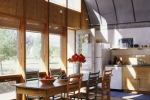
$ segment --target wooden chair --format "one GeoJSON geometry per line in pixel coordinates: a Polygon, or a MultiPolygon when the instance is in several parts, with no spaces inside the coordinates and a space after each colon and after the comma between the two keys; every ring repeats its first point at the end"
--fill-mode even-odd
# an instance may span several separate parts
{"type": "Polygon", "coordinates": [[[87,83],[86,92],[81,92],[80,95],[80,99],[83,100],[81,99],[90,100],[94,100],[92,99],[96,100],[97,92],[97,88],[99,76],[100,70],[99,72],[93,73],[91,73],[90,71],[89,76],[87,83]]]}
{"type": "Polygon", "coordinates": [[[103,73],[102,79],[101,86],[98,87],[98,91],[97,92],[98,96],[98,100],[110,100],[110,85],[112,73],[112,69],[110,70],[104,70],[103,73]]]}
{"type": "MultiPolygon", "coordinates": [[[[38,81],[39,83],[39,77],[40,79],[39,75],[39,71],[29,71],[25,72],[25,82],[34,81],[38,81]]],[[[39,97],[31,96],[27,95],[26,98],[27,96],[27,100],[32,99],[36,99],[41,100],[42,98],[43,97],[39,97]]]]}
{"type": "MultiPolygon", "coordinates": [[[[61,68],[50,68],[50,75],[54,77],[56,79],[60,78],[62,75],[62,73],[61,68]]],[[[53,98],[53,100],[59,98],[63,97],[62,96],[62,92],[61,94],[57,94],[51,98],[53,98]]]]}
{"type": "Polygon", "coordinates": [[[50,68],[50,75],[54,77],[56,79],[60,78],[62,76],[62,72],[60,67],[59,69],[50,68]]]}
{"type": "Polygon", "coordinates": [[[73,75],[69,75],[67,85],[67,89],[66,93],[65,98],[60,99],[63,100],[73,100],[75,99],[71,99],[75,97],[79,100],[80,98],[80,89],[82,81],[82,78],[83,74],[77,75],[73,74],[75,75],[71,74],[73,75]]]}
{"type": "Polygon", "coordinates": [[[40,79],[39,75],[39,71],[29,71],[25,72],[25,82],[32,81],[36,81],[34,80],[39,81],[39,77],[40,79]]]}

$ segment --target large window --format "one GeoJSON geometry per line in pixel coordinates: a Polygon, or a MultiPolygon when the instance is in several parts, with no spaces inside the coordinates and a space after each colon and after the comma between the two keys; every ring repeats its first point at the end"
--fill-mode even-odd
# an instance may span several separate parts
{"type": "Polygon", "coordinates": [[[61,50],[60,46],[61,48],[60,42],[61,38],[60,35],[56,35],[50,34],[49,37],[50,42],[49,40],[50,43],[48,44],[50,45],[49,48],[50,55],[49,56],[50,64],[50,68],[61,68],[61,63],[60,56],[61,52],[60,54],[61,50]]]}
{"type": "Polygon", "coordinates": [[[66,7],[66,0],[50,0],[50,2],[60,5],[66,7]]]}
{"type": "Polygon", "coordinates": [[[81,0],[68,0],[68,8],[81,12],[81,0]]]}
{"type": "Polygon", "coordinates": [[[42,67],[41,54],[41,33],[27,32],[26,35],[26,69],[27,71],[36,70],[42,71],[42,67]]]}
{"type": "Polygon", "coordinates": [[[5,75],[18,73],[16,72],[17,70],[17,30],[5,29],[0,28],[0,75],[5,75]]]}

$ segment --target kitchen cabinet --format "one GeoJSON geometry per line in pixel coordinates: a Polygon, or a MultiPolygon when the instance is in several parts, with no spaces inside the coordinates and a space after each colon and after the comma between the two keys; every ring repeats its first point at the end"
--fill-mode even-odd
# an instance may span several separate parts
{"type": "Polygon", "coordinates": [[[122,85],[124,90],[137,90],[137,84],[136,80],[137,82],[136,77],[136,67],[128,66],[124,67],[123,66],[123,70],[122,81],[122,85]]]}
{"type": "Polygon", "coordinates": [[[137,81],[137,90],[140,91],[150,91],[150,67],[137,67],[136,71],[137,73],[137,79],[136,77],[137,81]]]}
{"type": "Polygon", "coordinates": [[[125,66],[127,67],[123,67],[123,81],[122,79],[123,89],[125,90],[129,90],[144,91],[150,91],[150,67],[136,66],[132,67],[134,66],[125,66]]]}

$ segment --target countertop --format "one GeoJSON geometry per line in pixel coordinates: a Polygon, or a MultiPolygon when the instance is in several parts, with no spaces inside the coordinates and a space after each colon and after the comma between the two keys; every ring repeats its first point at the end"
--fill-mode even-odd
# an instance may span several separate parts
{"type": "Polygon", "coordinates": [[[106,65],[104,66],[110,67],[114,66],[115,67],[128,67],[126,66],[130,67],[128,66],[133,67],[131,66],[136,67],[150,67],[150,64],[146,64],[144,65],[106,65]]]}

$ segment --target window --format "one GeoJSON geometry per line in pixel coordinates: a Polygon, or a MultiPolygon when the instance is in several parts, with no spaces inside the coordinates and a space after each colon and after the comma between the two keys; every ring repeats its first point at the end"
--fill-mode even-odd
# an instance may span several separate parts
{"type": "Polygon", "coordinates": [[[0,75],[4,75],[13,74],[17,73],[17,30],[5,29],[0,28],[0,75]]]}
{"type": "Polygon", "coordinates": [[[26,70],[28,71],[33,70],[37,70],[42,71],[42,67],[41,54],[41,33],[27,32],[26,35],[26,70]]]}
{"type": "Polygon", "coordinates": [[[49,34],[49,43],[50,47],[49,45],[49,51],[50,55],[49,56],[50,64],[50,68],[61,68],[61,61],[60,58],[61,60],[60,56],[61,52],[60,54],[61,50],[60,46],[61,47],[60,41],[61,39],[60,35],[57,35],[49,34]]]}
{"type": "Polygon", "coordinates": [[[81,12],[81,0],[68,0],[68,8],[81,12]]]}
{"type": "Polygon", "coordinates": [[[50,2],[60,5],[66,7],[66,0],[50,0],[50,2]]]}

